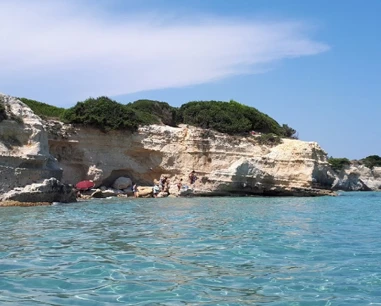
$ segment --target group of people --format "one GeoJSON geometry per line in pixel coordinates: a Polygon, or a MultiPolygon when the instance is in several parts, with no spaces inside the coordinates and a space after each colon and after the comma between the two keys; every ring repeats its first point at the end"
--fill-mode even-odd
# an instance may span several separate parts
{"type": "MultiPolygon", "coordinates": [[[[160,192],[164,192],[169,193],[169,188],[170,182],[167,176],[161,176],[159,183],[154,185],[153,189],[153,193],[154,197],[157,197],[160,192]]],[[[190,185],[194,185],[197,179],[196,172],[193,170],[188,176],[190,185]]],[[[137,183],[133,183],[132,190],[135,198],[139,197],[138,185],[137,183]]],[[[176,185],[178,189],[178,191],[182,190],[183,188],[188,186],[183,184],[183,179],[181,178],[176,185]]],[[[81,198],[82,196],[81,192],[78,189],[76,193],[77,198],[81,198]]]]}
{"type": "Polygon", "coordinates": [[[169,185],[170,181],[169,181],[168,177],[164,176],[161,176],[159,182],[159,184],[155,184],[153,188],[153,193],[154,197],[158,197],[156,196],[161,192],[168,192],[169,190],[169,185]]]}
{"type": "MultiPolygon", "coordinates": [[[[157,197],[160,192],[169,192],[169,188],[170,182],[167,176],[161,176],[160,181],[159,179],[159,184],[155,184],[153,188],[153,193],[154,197],[157,197]]],[[[188,175],[190,185],[194,185],[197,179],[198,179],[194,170],[188,175]]],[[[181,178],[176,185],[179,192],[183,187],[183,179],[181,178]]]]}

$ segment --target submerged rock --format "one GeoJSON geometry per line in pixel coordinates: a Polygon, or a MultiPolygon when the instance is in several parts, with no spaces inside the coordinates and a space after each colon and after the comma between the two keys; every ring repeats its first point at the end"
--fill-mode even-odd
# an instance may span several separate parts
{"type": "Polygon", "coordinates": [[[60,181],[55,178],[49,178],[51,179],[46,179],[41,183],[36,183],[26,186],[22,188],[16,188],[0,196],[0,201],[8,201],[29,202],[33,203],[38,202],[50,202],[48,203],[58,202],[67,203],[72,202],[76,202],[76,195],[75,191],[71,185],[61,183],[60,181]]]}
{"type": "Polygon", "coordinates": [[[0,202],[0,206],[4,207],[17,206],[25,207],[34,206],[48,206],[52,205],[52,203],[46,202],[27,202],[9,201],[2,201],[4,202],[0,202]]]}

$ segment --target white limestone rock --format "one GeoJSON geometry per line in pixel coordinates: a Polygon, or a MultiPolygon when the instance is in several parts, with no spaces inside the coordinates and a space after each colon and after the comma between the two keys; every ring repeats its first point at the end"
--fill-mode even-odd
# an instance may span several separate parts
{"type": "Polygon", "coordinates": [[[164,173],[168,175],[171,182],[175,182],[182,177],[184,185],[189,185],[188,174],[194,169],[198,178],[195,186],[190,186],[195,194],[213,194],[228,193],[288,195],[308,195],[309,189],[314,196],[324,189],[329,189],[336,177],[327,161],[327,154],[317,143],[288,139],[283,139],[281,144],[274,146],[260,145],[255,138],[248,136],[232,136],[212,131],[205,133],[203,129],[182,125],[175,127],[153,125],[142,127],[135,133],[123,131],[113,131],[105,134],[93,128],[83,127],[76,127],[74,132],[66,137],[52,141],[52,154],[56,156],[56,152],[65,152],[64,148],[70,145],[79,157],[75,162],[70,158],[61,159],[60,165],[64,170],[64,182],[71,182],[70,178],[82,175],[82,179],[89,179],[89,169],[96,170],[100,174],[95,182],[98,186],[114,180],[116,175],[127,177],[146,185],[150,185],[164,173]]]}
{"type": "Polygon", "coordinates": [[[8,119],[0,121],[0,192],[6,192],[16,187],[23,186],[45,179],[53,177],[60,179],[62,176],[62,169],[59,167],[58,162],[49,152],[48,136],[41,118],[34,114],[28,106],[19,100],[8,95],[0,94],[0,101],[5,107],[8,119]]]}
{"type": "Polygon", "coordinates": [[[381,167],[375,167],[372,169],[365,167],[367,166],[354,162],[349,165],[343,168],[338,174],[336,178],[332,187],[334,190],[353,191],[360,191],[381,190],[381,167]]]}

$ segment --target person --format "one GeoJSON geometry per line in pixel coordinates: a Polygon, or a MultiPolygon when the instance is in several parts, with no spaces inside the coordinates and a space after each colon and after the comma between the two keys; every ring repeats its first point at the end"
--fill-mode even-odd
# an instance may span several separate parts
{"type": "Polygon", "coordinates": [[[164,191],[165,186],[167,182],[167,177],[163,176],[160,178],[159,186],[160,184],[160,190],[163,191],[164,191]]]}
{"type": "Polygon", "coordinates": [[[153,190],[153,196],[156,198],[160,190],[160,187],[158,185],[154,185],[153,190]]]}
{"type": "Polygon", "coordinates": [[[138,198],[139,196],[138,187],[136,183],[135,183],[132,188],[134,195],[135,198],[138,198]]]}
{"type": "Polygon", "coordinates": [[[189,175],[190,184],[193,185],[197,179],[197,176],[195,174],[195,170],[193,170],[189,175]]]}
{"type": "Polygon", "coordinates": [[[183,179],[181,178],[177,185],[178,189],[178,191],[180,191],[182,187],[182,183],[183,179]]]}
{"type": "Polygon", "coordinates": [[[167,177],[166,179],[163,191],[169,193],[169,186],[170,182],[167,177]]]}

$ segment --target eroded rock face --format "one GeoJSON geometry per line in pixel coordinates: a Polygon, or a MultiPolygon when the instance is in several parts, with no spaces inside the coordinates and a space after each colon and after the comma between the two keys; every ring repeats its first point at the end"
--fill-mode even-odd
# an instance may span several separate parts
{"type": "Polygon", "coordinates": [[[136,133],[117,131],[106,133],[90,128],[65,126],[61,124],[61,128],[55,129],[56,133],[49,138],[50,151],[57,159],[64,170],[63,181],[72,184],[84,179],[91,179],[99,186],[103,185],[110,186],[118,177],[125,176],[142,185],[150,185],[163,174],[167,175],[172,184],[183,178],[183,185],[189,185],[188,176],[190,171],[195,170],[198,179],[192,189],[195,194],[255,194],[278,195],[315,195],[324,194],[332,186],[335,176],[328,164],[326,154],[317,143],[286,139],[280,145],[272,146],[259,145],[254,136],[231,136],[216,132],[187,126],[174,127],[153,125],[140,128],[136,133]],[[65,131],[65,135],[59,135],[59,130],[65,131]]]}
{"type": "Polygon", "coordinates": [[[55,159],[51,156],[49,151],[48,136],[41,119],[33,113],[29,107],[17,99],[6,95],[0,94],[0,102],[5,106],[8,119],[0,121],[0,193],[7,192],[15,187],[24,186],[43,179],[53,177],[60,179],[62,172],[55,159]]]}
{"type": "Polygon", "coordinates": [[[365,166],[360,164],[352,163],[351,165],[347,166],[340,171],[337,176],[332,187],[334,190],[353,191],[360,191],[381,190],[381,167],[375,167],[372,169],[370,169],[365,166]]]}
{"type": "Polygon", "coordinates": [[[0,196],[0,201],[6,201],[29,202],[61,202],[63,203],[76,202],[76,196],[73,187],[62,183],[55,178],[46,179],[40,183],[36,183],[26,186],[22,188],[16,188],[0,196]]]}
{"type": "Polygon", "coordinates": [[[361,178],[366,185],[373,190],[381,190],[381,167],[375,167],[372,169],[366,168],[369,170],[365,170],[364,172],[361,172],[361,178]]]}

